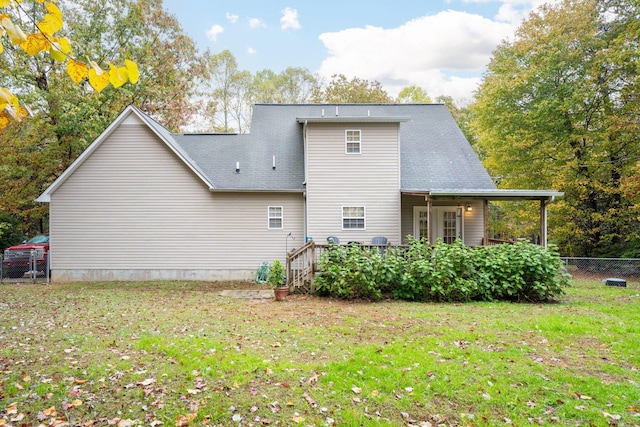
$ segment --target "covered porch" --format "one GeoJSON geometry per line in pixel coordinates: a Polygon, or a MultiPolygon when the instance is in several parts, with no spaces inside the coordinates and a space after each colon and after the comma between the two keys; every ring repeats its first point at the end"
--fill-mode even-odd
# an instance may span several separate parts
{"type": "Polygon", "coordinates": [[[489,223],[488,206],[490,201],[539,201],[539,213],[540,235],[539,244],[547,247],[547,206],[557,197],[562,197],[564,193],[553,190],[513,190],[489,189],[487,190],[445,190],[411,191],[402,191],[402,225],[403,243],[406,243],[406,236],[411,235],[415,238],[425,238],[431,242],[441,239],[446,243],[450,243],[457,239],[461,239],[466,244],[472,246],[486,245],[494,243],[488,233],[489,223]]]}

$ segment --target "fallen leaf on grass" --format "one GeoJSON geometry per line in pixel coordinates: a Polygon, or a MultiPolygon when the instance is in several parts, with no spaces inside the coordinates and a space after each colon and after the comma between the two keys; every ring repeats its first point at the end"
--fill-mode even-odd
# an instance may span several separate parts
{"type": "Polygon", "coordinates": [[[42,414],[46,417],[55,417],[57,414],[55,407],[52,406],[42,411],[42,414]]]}
{"type": "Polygon", "coordinates": [[[315,401],[311,398],[309,394],[305,392],[303,395],[303,397],[311,407],[315,408],[317,405],[315,401]]]}
{"type": "Polygon", "coordinates": [[[137,384],[140,385],[145,386],[145,387],[152,384],[156,382],[156,379],[154,378],[148,378],[142,381],[138,381],[137,384]]]}
{"type": "Polygon", "coordinates": [[[10,418],[10,421],[13,422],[17,422],[23,420],[25,418],[25,414],[23,413],[19,413],[14,417],[10,418]]]}
{"type": "Polygon", "coordinates": [[[575,393],[575,397],[582,400],[592,400],[592,397],[586,395],[582,395],[578,393],[575,393]]]}
{"type": "Polygon", "coordinates": [[[610,418],[614,420],[620,420],[621,418],[621,416],[616,414],[610,414],[606,412],[603,412],[603,416],[606,418],[610,418]]]}
{"type": "Polygon", "coordinates": [[[192,421],[196,418],[196,414],[190,413],[189,414],[183,415],[181,414],[177,416],[175,424],[176,427],[184,427],[188,426],[191,421],[192,421]]]}
{"type": "Polygon", "coordinates": [[[360,394],[362,391],[362,389],[356,386],[354,386],[353,385],[352,390],[355,394],[360,394]]]}

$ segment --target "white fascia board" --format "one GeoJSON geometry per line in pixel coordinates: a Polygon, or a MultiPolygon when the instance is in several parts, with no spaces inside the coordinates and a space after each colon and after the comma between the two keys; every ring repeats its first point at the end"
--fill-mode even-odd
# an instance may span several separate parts
{"type": "Polygon", "coordinates": [[[426,193],[435,198],[439,197],[446,198],[479,198],[491,200],[525,199],[534,200],[538,200],[551,199],[564,196],[564,193],[554,190],[530,190],[508,189],[469,190],[431,190],[426,193]]]}

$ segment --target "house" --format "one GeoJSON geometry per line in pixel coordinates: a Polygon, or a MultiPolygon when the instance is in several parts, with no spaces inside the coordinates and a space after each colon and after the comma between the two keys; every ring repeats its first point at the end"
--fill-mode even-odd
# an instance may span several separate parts
{"type": "Polygon", "coordinates": [[[287,252],[311,239],[319,243],[334,235],[344,242],[370,242],[373,237],[385,236],[392,245],[405,243],[408,235],[449,242],[460,237],[468,246],[487,243],[487,204],[489,200],[529,199],[540,200],[541,234],[546,235],[546,204],[563,193],[543,190],[498,190],[444,105],[384,105],[376,104],[314,105],[263,104],[254,106],[251,134],[173,134],[135,107],[127,107],[117,118],[37,200],[50,203],[51,269],[53,281],[182,279],[205,280],[252,279],[261,263],[284,257],[287,252]]]}

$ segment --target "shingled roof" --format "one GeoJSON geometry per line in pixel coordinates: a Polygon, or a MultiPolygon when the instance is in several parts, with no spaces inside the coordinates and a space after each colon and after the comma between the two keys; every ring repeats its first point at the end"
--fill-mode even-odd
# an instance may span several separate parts
{"type": "Polygon", "coordinates": [[[400,123],[401,159],[401,191],[420,192],[436,190],[489,190],[497,188],[445,106],[438,104],[348,104],[333,105],[311,104],[294,105],[278,104],[258,104],[254,107],[250,134],[239,135],[231,134],[171,134],[172,139],[214,186],[218,190],[243,191],[301,191],[304,187],[304,161],[303,120],[357,122],[396,121],[400,123]],[[276,169],[272,168],[275,155],[276,169]],[[240,172],[235,172],[238,164],[240,172]]]}

